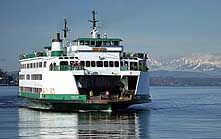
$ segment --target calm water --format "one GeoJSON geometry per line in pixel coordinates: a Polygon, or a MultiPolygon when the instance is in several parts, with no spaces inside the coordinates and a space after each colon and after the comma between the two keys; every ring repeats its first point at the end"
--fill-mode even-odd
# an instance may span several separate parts
{"type": "Polygon", "coordinates": [[[153,101],[151,104],[137,106],[146,109],[150,109],[145,111],[133,113],[134,112],[126,113],[109,113],[95,112],[73,113],[60,113],[36,111],[24,108],[17,108],[17,98],[16,96],[18,88],[16,87],[0,87],[0,138],[133,138],[143,138],[158,139],[162,138],[177,139],[189,139],[187,138],[196,139],[202,138],[207,139],[221,139],[221,88],[209,87],[186,87],[182,88],[172,87],[155,87],[151,88],[151,94],[153,101]]]}

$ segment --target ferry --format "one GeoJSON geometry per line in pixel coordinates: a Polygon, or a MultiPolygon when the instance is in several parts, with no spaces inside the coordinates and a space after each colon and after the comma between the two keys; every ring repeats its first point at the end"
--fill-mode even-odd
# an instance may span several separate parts
{"type": "Polygon", "coordinates": [[[147,63],[148,57],[147,53],[124,52],[124,47],[122,44],[122,39],[109,37],[106,33],[101,34],[97,28],[96,12],[92,10],[92,20],[88,20],[92,25],[92,31],[90,31],[90,37],[77,38],[69,42],[68,35],[69,30],[68,26],[67,19],[64,19],[64,25],[62,38],[59,32],[52,40],[50,46],[46,46],[42,51],[37,51],[27,54],[21,54],[19,57],[20,66],[19,77],[19,92],[18,96],[21,97],[27,107],[57,111],[82,111],[86,110],[105,111],[111,111],[126,110],[136,104],[141,104],[151,102],[151,99],[149,93],[149,77],[147,63]]]}

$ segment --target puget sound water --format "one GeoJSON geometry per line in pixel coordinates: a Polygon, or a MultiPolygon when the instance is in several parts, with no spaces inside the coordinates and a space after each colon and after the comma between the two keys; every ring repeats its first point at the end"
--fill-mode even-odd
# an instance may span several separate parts
{"type": "Polygon", "coordinates": [[[0,86],[0,138],[66,138],[75,138],[73,139],[82,138],[123,138],[160,139],[202,139],[221,139],[221,87],[151,87],[150,91],[152,98],[152,103],[138,106],[137,107],[145,109],[143,111],[122,113],[98,112],[63,113],[38,111],[25,108],[18,107],[18,99],[17,97],[18,87],[14,87],[0,86]]]}

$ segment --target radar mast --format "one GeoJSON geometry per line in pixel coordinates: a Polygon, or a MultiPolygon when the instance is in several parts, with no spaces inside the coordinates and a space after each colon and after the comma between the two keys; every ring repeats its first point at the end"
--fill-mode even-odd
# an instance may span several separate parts
{"type": "Polygon", "coordinates": [[[64,29],[61,30],[64,32],[63,37],[64,41],[62,42],[64,42],[63,46],[66,47],[68,42],[67,39],[67,32],[71,30],[69,28],[68,30],[67,24],[67,20],[64,16],[64,29]]]}
{"type": "Polygon", "coordinates": [[[100,21],[98,20],[96,20],[96,13],[93,9],[92,13],[93,17],[92,20],[87,20],[92,23],[93,27],[93,29],[90,33],[92,36],[92,38],[96,38],[100,36],[100,35],[96,29],[96,23],[100,21]]]}

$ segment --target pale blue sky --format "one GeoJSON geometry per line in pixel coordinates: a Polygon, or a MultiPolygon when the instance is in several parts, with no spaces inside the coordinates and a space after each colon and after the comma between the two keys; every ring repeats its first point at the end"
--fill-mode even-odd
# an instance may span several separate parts
{"type": "Polygon", "coordinates": [[[155,57],[174,57],[188,55],[192,53],[217,52],[221,52],[221,0],[46,0],[1,0],[0,7],[0,68],[11,71],[18,69],[18,55],[21,53],[39,50],[43,47],[50,44],[51,39],[55,33],[61,29],[63,24],[63,17],[67,17],[71,31],[71,39],[78,37],[84,37],[89,35],[90,25],[87,21],[91,16],[91,10],[96,10],[98,14],[97,16],[101,21],[99,24],[101,32],[107,32],[112,37],[121,37],[124,41],[125,49],[129,51],[145,51],[150,53],[155,57]]]}

